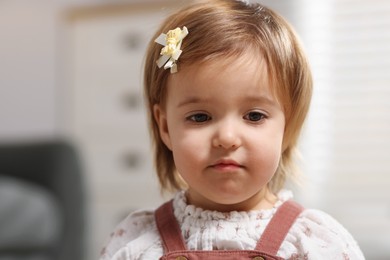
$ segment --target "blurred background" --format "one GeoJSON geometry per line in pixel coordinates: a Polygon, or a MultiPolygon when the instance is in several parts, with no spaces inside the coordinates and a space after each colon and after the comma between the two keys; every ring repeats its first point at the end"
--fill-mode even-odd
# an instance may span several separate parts
{"type": "MultiPolygon", "coordinates": [[[[134,209],[155,207],[167,198],[161,197],[153,169],[144,107],[142,97],[142,64],[146,45],[161,20],[174,9],[189,1],[128,0],[118,1],[88,0],[1,0],[0,5],[0,257],[22,252],[43,250],[45,257],[38,259],[97,259],[101,248],[109,234],[118,222],[134,209]],[[21,234],[22,223],[29,223],[40,231],[30,230],[30,236],[21,234]],[[66,240],[69,248],[58,248],[66,240]],[[36,209],[28,213],[28,205],[36,209]]],[[[296,199],[305,205],[326,211],[342,223],[354,236],[368,259],[381,260],[390,258],[390,0],[346,0],[318,1],[302,0],[266,0],[261,2],[279,12],[293,25],[300,36],[312,66],[315,89],[310,114],[301,139],[302,168],[306,181],[299,187],[293,186],[296,199]]]]}

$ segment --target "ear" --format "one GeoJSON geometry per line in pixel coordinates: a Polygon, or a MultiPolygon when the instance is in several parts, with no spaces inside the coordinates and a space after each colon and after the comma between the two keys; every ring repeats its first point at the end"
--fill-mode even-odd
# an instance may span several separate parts
{"type": "Polygon", "coordinates": [[[159,129],[160,137],[166,146],[171,150],[172,150],[172,148],[170,136],[167,122],[167,118],[165,110],[163,110],[159,104],[155,104],[153,107],[153,111],[154,117],[155,120],[158,125],[159,129]]]}

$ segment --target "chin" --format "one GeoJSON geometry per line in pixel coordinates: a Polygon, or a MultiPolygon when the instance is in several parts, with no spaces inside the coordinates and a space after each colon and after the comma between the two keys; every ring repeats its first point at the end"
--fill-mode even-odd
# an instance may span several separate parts
{"type": "Polygon", "coordinates": [[[233,207],[238,206],[244,203],[246,203],[247,200],[248,202],[248,198],[240,196],[236,196],[232,195],[233,196],[220,197],[210,200],[214,203],[223,206],[233,207]]]}

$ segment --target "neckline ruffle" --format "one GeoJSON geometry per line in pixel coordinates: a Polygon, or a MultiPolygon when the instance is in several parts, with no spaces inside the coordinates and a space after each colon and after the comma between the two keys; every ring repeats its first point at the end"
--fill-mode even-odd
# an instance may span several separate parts
{"type": "Polygon", "coordinates": [[[176,194],[173,199],[174,213],[177,219],[181,222],[191,219],[195,222],[204,221],[226,221],[230,222],[247,221],[260,220],[258,219],[266,220],[271,218],[275,213],[279,206],[285,202],[293,197],[292,192],[288,190],[282,190],[277,194],[278,200],[271,209],[256,210],[246,211],[241,211],[221,212],[209,210],[205,210],[196,206],[187,204],[187,200],[185,195],[185,191],[181,191],[176,194]]]}

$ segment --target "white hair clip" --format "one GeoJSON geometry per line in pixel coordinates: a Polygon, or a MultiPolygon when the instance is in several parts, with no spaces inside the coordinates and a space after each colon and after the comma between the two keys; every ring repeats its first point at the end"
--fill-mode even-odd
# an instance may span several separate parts
{"type": "Polygon", "coordinates": [[[183,29],[178,28],[171,30],[166,34],[162,34],[154,41],[157,43],[164,46],[161,50],[160,54],[161,56],[156,62],[158,67],[161,68],[163,65],[165,70],[169,68],[171,73],[177,73],[177,66],[176,62],[179,58],[182,52],[181,48],[182,40],[189,34],[188,30],[184,25],[183,29]]]}

